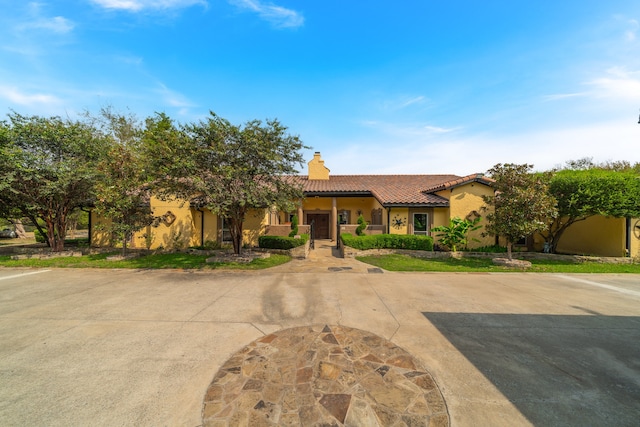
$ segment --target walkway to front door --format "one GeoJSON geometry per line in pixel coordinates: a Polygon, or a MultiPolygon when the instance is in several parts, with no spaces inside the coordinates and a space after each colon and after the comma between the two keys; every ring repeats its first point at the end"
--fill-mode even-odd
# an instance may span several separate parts
{"type": "Polygon", "coordinates": [[[281,270],[284,272],[304,273],[309,272],[330,271],[340,273],[367,273],[373,266],[363,263],[352,258],[341,258],[340,253],[336,246],[335,242],[325,239],[325,240],[315,240],[315,248],[309,252],[308,258],[304,259],[295,259],[285,264],[270,269],[270,271],[281,270]]]}

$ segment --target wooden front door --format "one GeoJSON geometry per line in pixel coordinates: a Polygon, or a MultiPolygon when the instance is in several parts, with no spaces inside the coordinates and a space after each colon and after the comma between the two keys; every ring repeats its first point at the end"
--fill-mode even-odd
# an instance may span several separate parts
{"type": "Polygon", "coordinates": [[[330,231],[329,222],[330,214],[307,214],[307,220],[310,225],[313,220],[314,228],[314,239],[330,239],[330,231]]]}

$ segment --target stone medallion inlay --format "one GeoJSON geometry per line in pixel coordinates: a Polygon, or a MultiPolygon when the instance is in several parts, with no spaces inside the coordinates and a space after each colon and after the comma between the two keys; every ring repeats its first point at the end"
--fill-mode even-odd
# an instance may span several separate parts
{"type": "Polygon", "coordinates": [[[444,400],[432,377],[415,358],[389,341],[371,333],[342,326],[320,326],[286,329],[266,336],[251,343],[228,360],[217,373],[208,389],[203,405],[203,426],[449,426],[449,418],[444,400]]]}

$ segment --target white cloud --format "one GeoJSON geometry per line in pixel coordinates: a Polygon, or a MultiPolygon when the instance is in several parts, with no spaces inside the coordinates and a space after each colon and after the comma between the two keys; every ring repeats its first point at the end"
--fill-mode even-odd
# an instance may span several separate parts
{"type": "Polygon", "coordinates": [[[422,104],[428,99],[421,95],[420,96],[406,97],[400,97],[396,99],[383,101],[381,109],[395,111],[403,109],[413,105],[417,105],[422,104]]]}
{"type": "Polygon", "coordinates": [[[167,9],[186,8],[198,4],[207,5],[206,0],[92,0],[92,2],[106,9],[117,10],[123,10],[133,12],[137,12],[146,9],[167,9]]]}
{"type": "Polygon", "coordinates": [[[366,127],[374,129],[377,133],[391,136],[395,138],[427,138],[435,134],[441,134],[453,132],[461,129],[460,127],[452,128],[448,128],[430,125],[414,124],[400,124],[376,121],[362,121],[361,124],[366,127]]]}
{"type": "Polygon", "coordinates": [[[75,25],[72,21],[61,16],[57,16],[50,18],[40,18],[22,25],[18,27],[23,30],[26,29],[38,29],[47,30],[56,33],[62,34],[71,32],[74,29],[75,25]]]}
{"type": "Polygon", "coordinates": [[[263,19],[269,22],[277,28],[294,28],[302,26],[304,23],[304,17],[299,12],[276,5],[263,3],[257,0],[227,0],[231,3],[242,9],[245,9],[256,13],[263,19]]]}
{"type": "Polygon", "coordinates": [[[536,170],[548,170],[567,161],[590,156],[597,162],[612,160],[626,160],[632,162],[640,162],[640,152],[637,148],[640,135],[640,127],[637,123],[637,112],[621,120],[606,121],[589,125],[578,124],[537,131],[525,130],[516,133],[502,134],[489,133],[472,135],[459,132],[436,134],[416,134],[412,136],[407,132],[381,134],[375,138],[368,136],[334,143],[331,147],[323,147],[322,142],[306,141],[321,151],[326,162],[333,174],[451,174],[464,175],[486,171],[498,163],[534,164],[536,170]]]}
{"type": "Polygon", "coordinates": [[[170,106],[174,107],[178,107],[182,108],[182,114],[185,114],[186,107],[192,107],[195,105],[190,101],[183,95],[170,89],[165,85],[159,82],[159,88],[155,91],[162,95],[164,103],[170,106]]]}
{"type": "Polygon", "coordinates": [[[452,132],[459,129],[460,128],[445,128],[434,126],[424,126],[424,129],[429,132],[441,134],[443,133],[447,133],[452,132]]]}
{"type": "Polygon", "coordinates": [[[565,99],[579,97],[584,96],[588,94],[587,92],[575,92],[577,93],[572,93],[556,94],[546,95],[541,98],[546,101],[552,101],[565,99]]]}
{"type": "Polygon", "coordinates": [[[628,20],[628,22],[630,27],[625,33],[625,37],[627,41],[635,41],[637,37],[638,30],[640,29],[640,25],[638,21],[634,19],[628,20]]]}
{"type": "Polygon", "coordinates": [[[636,100],[640,99],[640,71],[631,72],[619,67],[615,67],[607,70],[607,74],[586,83],[593,88],[593,95],[599,98],[614,98],[622,100],[636,100]]]}
{"type": "Polygon", "coordinates": [[[9,102],[24,106],[45,105],[60,104],[61,100],[54,96],[49,94],[44,94],[40,93],[30,94],[25,93],[14,87],[0,86],[0,97],[9,101],[9,102]]]}
{"type": "Polygon", "coordinates": [[[14,18],[14,21],[17,21],[13,29],[19,31],[23,32],[26,30],[43,30],[60,34],[70,33],[75,27],[75,23],[72,21],[62,16],[48,17],[42,13],[42,8],[43,4],[32,2],[26,5],[27,17],[23,18],[14,18]]]}
{"type": "Polygon", "coordinates": [[[597,77],[591,79],[582,83],[588,90],[580,92],[573,92],[552,94],[542,96],[542,101],[556,101],[582,97],[600,101],[607,99],[620,104],[630,102],[637,102],[640,98],[640,71],[630,71],[623,67],[611,67],[597,77]]]}
{"type": "Polygon", "coordinates": [[[405,108],[411,105],[416,104],[420,104],[424,102],[425,98],[424,96],[417,96],[419,97],[412,98],[407,100],[400,105],[400,108],[405,108]]]}

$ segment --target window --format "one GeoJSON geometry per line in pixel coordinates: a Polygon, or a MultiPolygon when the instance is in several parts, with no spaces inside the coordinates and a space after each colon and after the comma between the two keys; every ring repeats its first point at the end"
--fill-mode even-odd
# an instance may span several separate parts
{"type": "Polygon", "coordinates": [[[346,210],[341,210],[343,211],[338,211],[338,218],[339,224],[350,224],[350,211],[346,210]]]}
{"type": "Polygon", "coordinates": [[[428,214],[424,213],[413,213],[413,234],[418,235],[428,235],[428,214]]]}
{"type": "Polygon", "coordinates": [[[520,239],[515,242],[514,241],[514,246],[527,246],[527,240],[529,240],[525,237],[520,239]]]}
{"type": "Polygon", "coordinates": [[[231,234],[228,227],[228,221],[223,218],[222,221],[222,228],[221,226],[222,234],[222,242],[232,242],[231,234]]]}
{"type": "Polygon", "coordinates": [[[382,210],[383,209],[379,208],[377,209],[373,209],[371,212],[371,224],[374,225],[381,225],[382,223],[382,210]]]}

